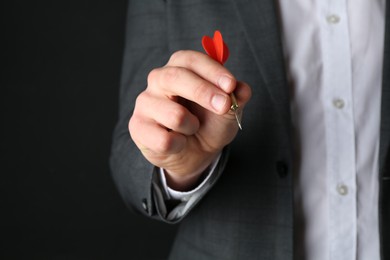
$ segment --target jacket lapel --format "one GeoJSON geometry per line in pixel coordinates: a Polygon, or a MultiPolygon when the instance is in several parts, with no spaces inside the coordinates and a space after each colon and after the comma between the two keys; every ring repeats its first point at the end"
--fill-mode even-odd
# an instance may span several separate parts
{"type": "Polygon", "coordinates": [[[284,134],[281,138],[284,138],[285,144],[288,150],[283,149],[280,156],[291,161],[292,155],[292,148],[291,144],[292,130],[290,108],[290,96],[285,67],[284,58],[281,40],[280,27],[277,8],[275,0],[263,0],[259,1],[249,0],[232,0],[238,14],[239,22],[242,23],[249,46],[252,52],[261,76],[276,107],[280,114],[280,122],[283,128],[284,134]]]}
{"type": "Polygon", "coordinates": [[[232,0],[232,1],[236,7],[240,21],[244,27],[245,34],[261,75],[268,88],[271,97],[276,104],[288,104],[289,98],[288,89],[286,83],[286,78],[283,54],[279,30],[279,23],[276,10],[275,2],[272,0],[255,1],[251,0],[232,0]]]}

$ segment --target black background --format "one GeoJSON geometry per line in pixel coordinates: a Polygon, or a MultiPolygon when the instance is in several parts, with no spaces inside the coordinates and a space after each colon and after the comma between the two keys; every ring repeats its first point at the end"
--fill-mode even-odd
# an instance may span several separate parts
{"type": "Polygon", "coordinates": [[[110,175],[108,163],[112,132],[117,116],[117,102],[124,41],[125,18],[127,4],[125,0],[109,1],[23,1],[5,1],[1,4],[2,20],[1,40],[2,44],[1,111],[0,240],[0,259],[164,259],[168,252],[176,228],[137,216],[128,210],[118,195],[110,175]]]}

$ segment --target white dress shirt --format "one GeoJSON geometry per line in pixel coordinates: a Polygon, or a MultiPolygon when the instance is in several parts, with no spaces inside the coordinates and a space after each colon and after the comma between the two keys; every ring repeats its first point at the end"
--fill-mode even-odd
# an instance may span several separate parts
{"type": "MultiPolygon", "coordinates": [[[[295,204],[297,235],[294,240],[298,259],[307,259],[374,260],[379,259],[379,239],[378,196],[379,190],[378,169],[380,110],[384,45],[385,0],[279,0],[282,30],[282,39],[290,84],[292,89],[291,106],[295,136],[295,204]]],[[[195,191],[185,192],[178,192],[166,187],[165,179],[161,170],[161,179],[167,193],[172,198],[188,201],[190,197],[202,191],[201,187],[207,184],[207,178],[195,191]]]]}
{"type": "Polygon", "coordinates": [[[379,233],[378,210],[379,175],[378,168],[380,111],[384,41],[385,0],[330,0],[326,1],[288,0],[279,0],[282,20],[282,32],[286,59],[291,81],[292,93],[291,102],[293,121],[296,131],[297,164],[295,185],[296,219],[304,222],[301,226],[302,236],[296,238],[296,249],[301,249],[301,255],[309,259],[379,259],[379,233]]]}

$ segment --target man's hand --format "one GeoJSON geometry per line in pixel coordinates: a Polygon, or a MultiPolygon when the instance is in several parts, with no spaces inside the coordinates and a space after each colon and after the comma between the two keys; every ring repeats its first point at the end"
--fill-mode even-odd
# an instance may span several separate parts
{"type": "Polygon", "coordinates": [[[148,77],[148,87],[137,97],[134,112],[129,122],[129,130],[132,138],[147,160],[153,164],[166,170],[168,185],[176,190],[185,190],[191,188],[196,182],[200,175],[222,150],[228,144],[233,140],[238,131],[238,127],[234,114],[230,110],[231,102],[229,94],[234,92],[241,109],[251,97],[250,87],[244,83],[236,81],[234,77],[226,68],[203,53],[192,51],[180,51],[173,54],[165,66],[151,71],[148,77]]]}

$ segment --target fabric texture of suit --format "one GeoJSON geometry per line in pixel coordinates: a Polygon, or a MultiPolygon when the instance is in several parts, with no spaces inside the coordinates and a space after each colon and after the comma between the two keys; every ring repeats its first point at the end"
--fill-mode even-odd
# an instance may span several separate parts
{"type": "MultiPolygon", "coordinates": [[[[127,127],[137,95],[145,89],[147,75],[154,68],[163,66],[174,51],[186,49],[202,51],[201,39],[204,34],[212,35],[215,29],[220,29],[230,49],[230,57],[225,66],[240,80],[247,82],[252,87],[252,97],[245,110],[243,120],[244,131],[240,132],[224,154],[224,159],[218,170],[223,171],[221,176],[207,193],[182,220],[171,254],[171,259],[293,259],[294,232],[293,207],[293,162],[292,129],[289,105],[289,88],[287,83],[280,36],[278,13],[275,1],[225,0],[217,1],[186,0],[182,1],[130,1],[127,24],[127,34],[120,95],[120,115],[114,134],[111,161],[113,177],[124,200],[133,209],[152,218],[164,221],[157,208],[152,182],[156,171],[155,167],[146,161],[130,138],[127,127]]],[[[390,137],[390,38],[389,24],[390,8],[387,4],[385,53],[384,57],[380,146],[380,223],[382,259],[390,259],[390,155],[389,151],[390,137]]]]}

